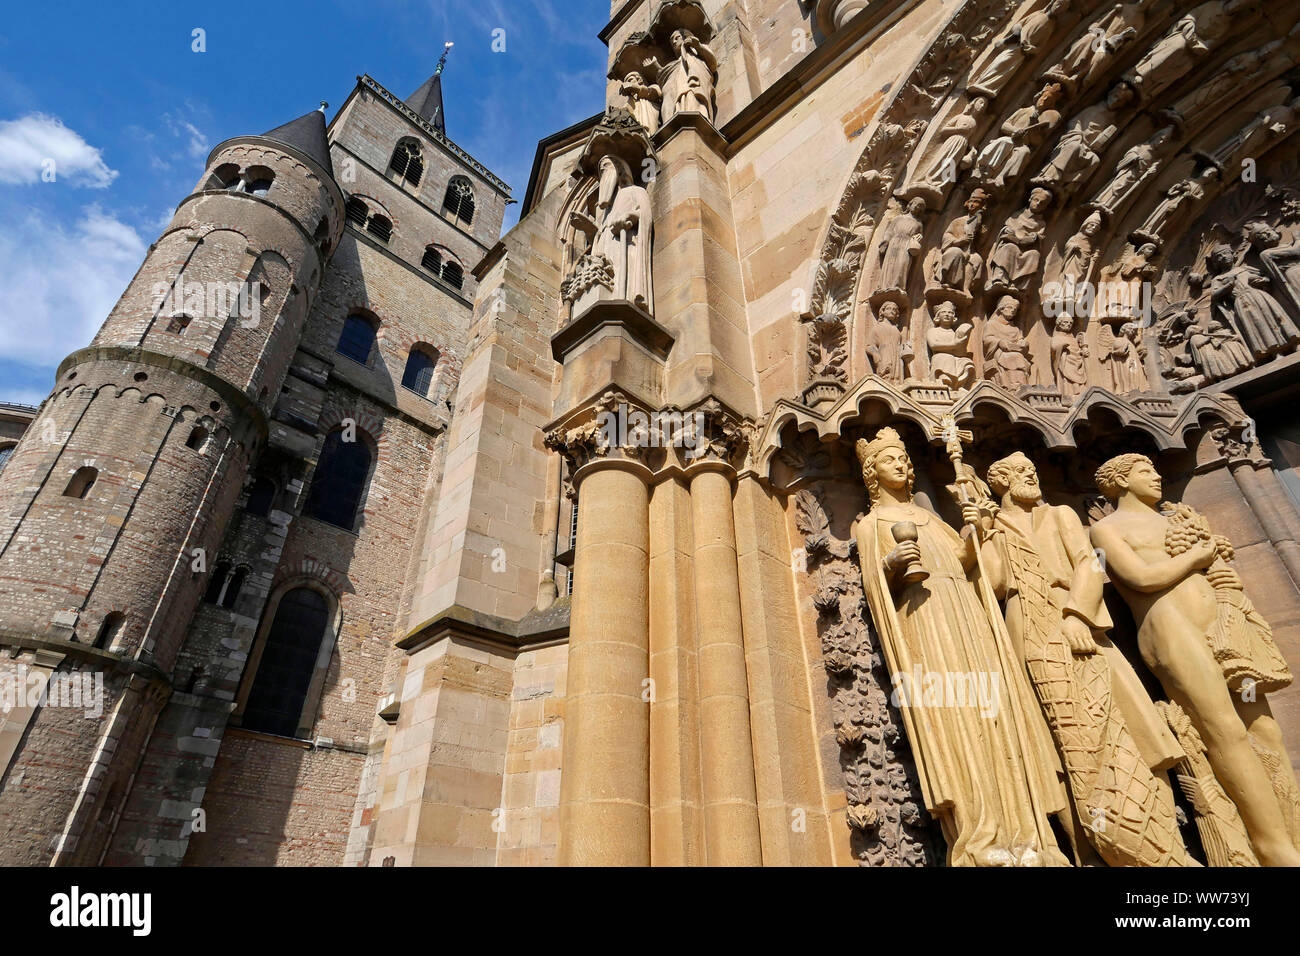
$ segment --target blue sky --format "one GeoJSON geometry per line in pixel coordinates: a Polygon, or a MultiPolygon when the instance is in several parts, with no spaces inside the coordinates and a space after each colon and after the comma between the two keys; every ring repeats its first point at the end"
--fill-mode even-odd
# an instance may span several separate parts
{"type": "MultiPolygon", "coordinates": [[[[596,36],[609,17],[606,0],[299,0],[230,7],[208,2],[72,2],[10,4],[0,25],[0,275],[10,288],[0,322],[0,400],[37,404],[45,397],[61,357],[90,341],[179,201],[195,186],[210,148],[230,136],[264,132],[328,100],[332,117],[363,72],[406,97],[432,72],[445,39],[455,42],[443,77],[448,135],[510,184],[516,199],[522,199],[537,140],[603,108],[605,49],[596,36]],[[204,29],[206,52],[192,51],[194,28],[204,29]],[[492,51],[493,30],[504,29],[505,51],[492,51]],[[43,161],[54,158],[55,182],[42,180],[43,161]]],[[[517,219],[517,204],[507,210],[507,229],[517,219]]]]}

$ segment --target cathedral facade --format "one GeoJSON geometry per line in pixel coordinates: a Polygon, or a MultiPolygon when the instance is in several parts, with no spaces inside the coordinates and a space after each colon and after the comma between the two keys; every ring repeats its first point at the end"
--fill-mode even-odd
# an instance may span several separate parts
{"type": "Polygon", "coordinates": [[[539,143],[517,226],[499,235],[510,187],[447,137],[440,70],[405,100],[365,75],[331,121],[318,110],[267,133],[223,141],[94,340],[68,356],[40,409],[0,408],[0,863],[38,865],[1295,865],[1300,862],[1300,690],[1300,428],[1285,410],[1300,391],[1300,9],[1252,0],[810,0],[621,0],[600,37],[608,46],[606,110],[539,143]]]}

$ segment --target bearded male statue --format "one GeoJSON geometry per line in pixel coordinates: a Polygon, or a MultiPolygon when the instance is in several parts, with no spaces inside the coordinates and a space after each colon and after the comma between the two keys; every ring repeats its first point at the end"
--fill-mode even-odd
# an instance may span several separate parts
{"type": "Polygon", "coordinates": [[[1166,771],[1184,755],[1126,659],[1106,635],[1112,624],[1103,600],[1103,575],[1080,519],[1072,508],[1044,503],[1035,464],[1019,451],[994,463],[986,472],[987,483],[1002,505],[987,522],[983,545],[984,565],[996,593],[1005,604],[1007,628],[1027,671],[1062,757],[1073,802],[1072,841],[1080,861],[1088,861],[1088,843],[1111,866],[1194,865],[1179,834],[1173,795],[1166,771]]]}

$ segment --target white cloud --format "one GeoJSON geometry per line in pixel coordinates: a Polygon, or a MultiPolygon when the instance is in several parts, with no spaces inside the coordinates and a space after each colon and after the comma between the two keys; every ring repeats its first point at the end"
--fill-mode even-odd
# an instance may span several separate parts
{"type": "Polygon", "coordinates": [[[71,229],[32,213],[24,218],[12,217],[8,228],[0,232],[0,263],[4,264],[3,284],[9,317],[0,322],[0,355],[11,360],[38,366],[55,365],[70,352],[88,344],[131,280],[147,252],[147,242],[132,228],[94,205],[83,208],[81,217],[71,229]]]}
{"type": "Polygon", "coordinates": [[[58,118],[34,111],[16,120],[0,121],[0,184],[31,184],[41,182],[46,171],[52,169],[56,181],[65,180],[75,185],[104,189],[119,175],[106,165],[99,150],[89,145],[79,134],[65,126],[58,118]]]}
{"type": "Polygon", "coordinates": [[[186,139],[186,148],[189,155],[196,158],[205,158],[209,150],[206,136],[189,120],[171,113],[165,113],[162,118],[167,125],[173,136],[186,139]]]}

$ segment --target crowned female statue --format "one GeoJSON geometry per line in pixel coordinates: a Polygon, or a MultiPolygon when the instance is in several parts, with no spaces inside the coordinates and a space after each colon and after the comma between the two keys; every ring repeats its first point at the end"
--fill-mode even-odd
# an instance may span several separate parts
{"type": "MultiPolygon", "coordinates": [[[[913,466],[898,432],[884,427],[871,442],[858,440],[857,454],[870,498],[870,512],[857,524],[856,537],[868,604],[894,685],[894,693],[912,749],[927,809],[941,824],[952,866],[1069,866],[1056,843],[1048,817],[1066,810],[1066,794],[1058,776],[1061,765],[1034,693],[1010,644],[995,601],[989,607],[968,575],[978,561],[974,535],[961,537],[935,514],[913,501],[913,466]]],[[[980,512],[975,504],[963,504],[963,517],[974,524],[980,512]]]]}

